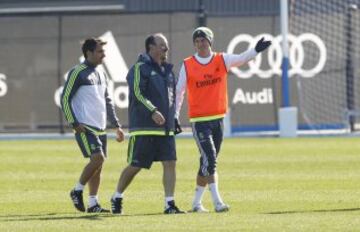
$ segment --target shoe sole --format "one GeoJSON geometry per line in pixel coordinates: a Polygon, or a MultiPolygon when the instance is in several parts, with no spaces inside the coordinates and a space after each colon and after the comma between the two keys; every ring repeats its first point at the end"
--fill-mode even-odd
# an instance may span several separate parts
{"type": "Polygon", "coordinates": [[[190,210],[187,212],[191,213],[200,214],[206,214],[211,212],[209,211],[196,211],[190,210]]]}
{"type": "Polygon", "coordinates": [[[208,213],[211,211],[207,210],[196,210],[193,209],[188,211],[190,213],[208,213]]]}
{"type": "Polygon", "coordinates": [[[123,212],[115,212],[111,211],[111,214],[116,215],[123,215],[125,213],[123,212]]]}
{"type": "Polygon", "coordinates": [[[87,213],[93,214],[98,213],[110,213],[110,211],[106,211],[94,212],[90,211],[92,212],[87,211],[87,213]]]}

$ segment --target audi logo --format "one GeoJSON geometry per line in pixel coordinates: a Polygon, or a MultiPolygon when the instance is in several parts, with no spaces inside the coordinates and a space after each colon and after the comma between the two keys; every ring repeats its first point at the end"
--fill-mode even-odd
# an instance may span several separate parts
{"type": "MultiPolygon", "coordinates": [[[[326,47],[322,39],[317,35],[310,33],[305,33],[298,36],[290,34],[288,35],[289,45],[289,75],[290,77],[296,74],[300,75],[305,78],[310,78],[322,71],[326,63],[327,55],[326,47]],[[303,66],[305,57],[304,46],[304,42],[310,42],[314,44],[319,51],[319,58],[316,64],[316,61],[311,69],[304,69],[303,66]]],[[[283,54],[281,46],[282,36],[280,35],[274,38],[271,34],[261,34],[254,37],[247,34],[239,34],[231,40],[227,48],[227,53],[233,54],[236,47],[237,46],[242,43],[247,43],[249,48],[251,47],[255,47],[257,41],[262,37],[264,37],[272,41],[272,46],[269,47],[267,54],[268,63],[270,68],[267,70],[261,70],[262,54],[257,55],[256,58],[248,63],[250,69],[242,70],[238,67],[232,67],[231,70],[238,78],[247,79],[251,77],[255,74],[262,78],[269,78],[275,75],[281,75],[281,67],[283,54]]]]}

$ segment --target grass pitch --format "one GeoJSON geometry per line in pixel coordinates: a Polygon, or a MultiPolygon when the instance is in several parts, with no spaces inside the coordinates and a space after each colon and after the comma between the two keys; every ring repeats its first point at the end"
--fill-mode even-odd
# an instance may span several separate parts
{"type": "MultiPolygon", "coordinates": [[[[341,138],[255,139],[235,138],[224,141],[218,164],[220,180],[220,191],[225,202],[231,206],[231,212],[218,214],[213,211],[209,192],[205,192],[204,205],[213,212],[207,214],[163,215],[162,166],[156,162],[150,171],[142,170],[125,193],[124,211],[126,215],[120,216],[80,213],[75,211],[68,195],[77,180],[86,161],[82,157],[74,140],[52,141],[0,141],[0,231],[182,231],[317,231],[360,231],[360,138],[341,138]]],[[[198,152],[193,139],[177,139],[178,156],[177,169],[176,202],[183,209],[190,210],[195,184],[195,177],[198,166],[198,152]]],[[[121,144],[109,140],[109,157],[104,166],[102,183],[99,196],[103,207],[110,208],[109,198],[114,191],[120,172],[126,166],[126,151],[127,141],[121,144]]]]}

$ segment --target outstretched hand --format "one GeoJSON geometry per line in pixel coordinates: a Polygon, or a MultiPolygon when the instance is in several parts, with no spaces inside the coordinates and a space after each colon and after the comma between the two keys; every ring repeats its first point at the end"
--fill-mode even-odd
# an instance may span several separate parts
{"type": "Polygon", "coordinates": [[[263,51],[268,48],[271,44],[271,41],[267,40],[266,39],[265,41],[263,36],[257,43],[255,47],[255,51],[258,53],[259,53],[263,51]]]}

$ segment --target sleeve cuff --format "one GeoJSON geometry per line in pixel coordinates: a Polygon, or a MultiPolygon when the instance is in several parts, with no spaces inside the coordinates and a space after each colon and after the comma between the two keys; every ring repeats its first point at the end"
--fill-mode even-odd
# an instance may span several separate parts
{"type": "Polygon", "coordinates": [[[153,113],[159,109],[156,107],[152,110],[151,109],[151,113],[153,113]]]}

